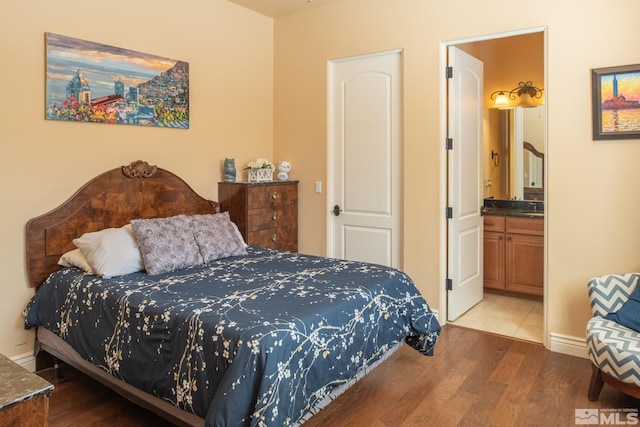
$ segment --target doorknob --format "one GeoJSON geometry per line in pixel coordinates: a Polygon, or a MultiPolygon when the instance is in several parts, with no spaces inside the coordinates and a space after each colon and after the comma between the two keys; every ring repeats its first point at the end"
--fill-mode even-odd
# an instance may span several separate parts
{"type": "Polygon", "coordinates": [[[339,205],[335,205],[332,211],[335,216],[339,216],[342,211],[343,211],[340,207],[339,205]]]}

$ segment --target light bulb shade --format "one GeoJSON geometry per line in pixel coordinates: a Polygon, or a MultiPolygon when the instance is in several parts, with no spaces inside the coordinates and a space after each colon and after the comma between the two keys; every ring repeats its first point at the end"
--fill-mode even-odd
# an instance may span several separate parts
{"type": "Polygon", "coordinates": [[[499,108],[503,108],[508,107],[509,103],[509,101],[506,95],[502,92],[500,92],[496,97],[494,104],[495,107],[499,108]]]}
{"type": "Polygon", "coordinates": [[[521,94],[520,99],[518,106],[525,108],[535,107],[535,105],[533,102],[530,94],[525,92],[521,94]]]}

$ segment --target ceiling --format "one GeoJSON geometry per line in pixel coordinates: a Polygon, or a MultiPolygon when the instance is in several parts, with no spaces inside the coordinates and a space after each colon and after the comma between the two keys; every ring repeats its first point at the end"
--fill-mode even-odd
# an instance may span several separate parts
{"type": "Polygon", "coordinates": [[[274,18],[285,15],[300,12],[335,2],[341,0],[256,0],[227,0],[229,1],[267,16],[274,18]]]}

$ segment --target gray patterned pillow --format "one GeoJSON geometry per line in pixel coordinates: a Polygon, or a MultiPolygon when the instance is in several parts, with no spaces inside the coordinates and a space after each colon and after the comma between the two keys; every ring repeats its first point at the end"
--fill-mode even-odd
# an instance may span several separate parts
{"type": "Polygon", "coordinates": [[[203,215],[194,215],[189,217],[193,233],[201,254],[205,262],[210,262],[220,258],[243,255],[247,255],[246,245],[236,226],[231,222],[228,211],[223,213],[203,215]]]}
{"type": "Polygon", "coordinates": [[[142,219],[131,220],[131,224],[139,247],[147,274],[154,275],[192,266],[203,263],[203,259],[200,253],[190,226],[190,222],[187,216],[182,215],[166,218],[142,219]]]}

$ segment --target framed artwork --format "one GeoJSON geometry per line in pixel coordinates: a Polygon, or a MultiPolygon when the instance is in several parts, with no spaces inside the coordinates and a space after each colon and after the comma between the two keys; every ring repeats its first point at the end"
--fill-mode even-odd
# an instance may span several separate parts
{"type": "Polygon", "coordinates": [[[189,64],[186,62],[46,32],[46,103],[45,119],[52,120],[177,128],[189,129],[189,64]]]}
{"type": "Polygon", "coordinates": [[[592,69],[592,96],[593,140],[616,139],[640,139],[640,64],[634,65],[592,69]]]}

